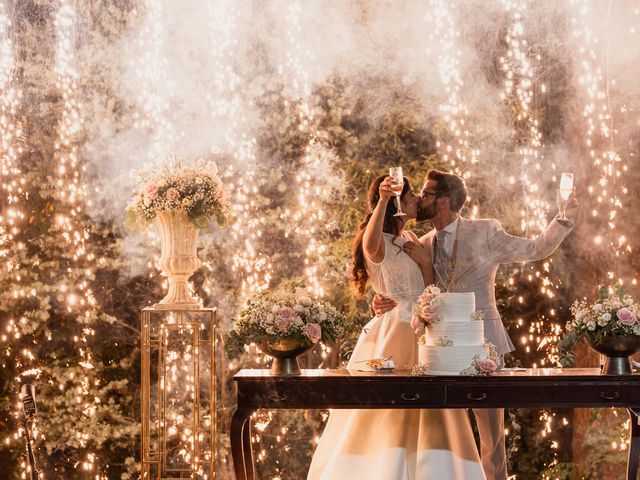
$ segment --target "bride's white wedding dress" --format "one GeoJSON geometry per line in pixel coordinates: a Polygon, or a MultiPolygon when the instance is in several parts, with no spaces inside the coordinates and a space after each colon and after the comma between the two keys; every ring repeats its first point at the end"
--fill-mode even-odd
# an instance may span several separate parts
{"type": "MultiPolygon", "coordinates": [[[[408,480],[485,479],[466,409],[435,410],[431,409],[401,409],[341,410],[337,409],[332,411],[313,458],[307,480],[408,480]]],[[[411,310],[424,288],[424,282],[419,268],[400,247],[407,239],[384,233],[385,255],[380,264],[367,260],[368,277],[376,292],[395,299],[398,305],[388,313],[372,319],[363,329],[347,368],[358,369],[357,362],[374,358],[392,357],[397,367],[412,368],[417,362],[417,336],[410,326],[411,310]]]]}

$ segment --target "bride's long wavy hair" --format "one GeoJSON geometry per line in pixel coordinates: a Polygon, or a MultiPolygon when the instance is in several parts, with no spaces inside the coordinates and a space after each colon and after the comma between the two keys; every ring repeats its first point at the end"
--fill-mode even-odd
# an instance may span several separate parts
{"type": "MultiPolygon", "coordinates": [[[[360,298],[364,296],[369,276],[366,268],[366,264],[363,247],[363,238],[365,230],[371,218],[373,212],[380,199],[379,189],[380,185],[389,175],[383,175],[376,178],[372,183],[368,192],[368,202],[366,215],[360,225],[354,240],[352,250],[351,280],[360,298]]],[[[395,236],[399,235],[402,221],[394,216],[397,211],[396,202],[392,199],[388,202],[384,217],[383,228],[383,232],[392,234],[395,236]]],[[[407,178],[403,178],[404,182],[401,198],[409,191],[411,187],[407,178]]]]}

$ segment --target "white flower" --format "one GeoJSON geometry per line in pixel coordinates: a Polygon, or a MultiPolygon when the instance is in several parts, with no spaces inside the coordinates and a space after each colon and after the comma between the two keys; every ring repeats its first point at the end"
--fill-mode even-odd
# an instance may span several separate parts
{"type": "Polygon", "coordinates": [[[298,313],[302,313],[305,310],[303,306],[299,304],[296,304],[293,308],[294,311],[298,313]]]}
{"type": "Polygon", "coordinates": [[[294,320],[294,324],[297,326],[301,326],[305,324],[300,316],[296,316],[294,320]]]}
{"type": "Polygon", "coordinates": [[[441,293],[440,288],[434,285],[430,285],[426,287],[424,292],[431,296],[438,295],[441,293]]]}
{"type": "Polygon", "coordinates": [[[312,304],[312,302],[310,298],[303,296],[301,296],[298,301],[303,305],[308,306],[312,304]]]}
{"type": "Polygon", "coordinates": [[[278,304],[272,306],[271,311],[274,314],[278,314],[280,312],[281,308],[278,304]]]}
{"type": "Polygon", "coordinates": [[[267,318],[266,316],[268,322],[273,322],[275,318],[273,313],[272,315],[271,313],[267,315],[267,318]]]}
{"type": "Polygon", "coordinates": [[[610,313],[609,314],[608,312],[604,314],[600,317],[602,318],[604,322],[608,322],[610,321],[612,317],[610,313]]]}
{"type": "Polygon", "coordinates": [[[596,326],[596,323],[590,320],[591,321],[587,322],[587,329],[591,331],[595,330],[596,326]]]}
{"type": "Polygon", "coordinates": [[[619,309],[623,307],[623,303],[618,300],[612,303],[612,307],[615,309],[619,309]]]}
{"type": "Polygon", "coordinates": [[[631,306],[634,302],[633,298],[629,297],[628,297],[624,299],[624,305],[627,306],[631,306]]]}
{"type": "Polygon", "coordinates": [[[594,305],[593,309],[595,312],[599,312],[603,310],[603,305],[599,304],[595,304],[597,305],[594,305]]]}
{"type": "Polygon", "coordinates": [[[323,322],[324,321],[327,319],[327,315],[326,312],[322,311],[319,313],[318,320],[319,322],[323,322]]]}

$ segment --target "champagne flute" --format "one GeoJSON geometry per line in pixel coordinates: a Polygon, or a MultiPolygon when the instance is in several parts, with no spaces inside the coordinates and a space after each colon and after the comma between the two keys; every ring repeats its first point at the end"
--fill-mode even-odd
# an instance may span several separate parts
{"type": "Polygon", "coordinates": [[[403,216],[407,215],[401,210],[401,196],[404,185],[402,167],[391,167],[389,170],[389,175],[395,182],[399,184],[395,194],[396,195],[396,199],[397,213],[393,216],[403,216]]]}
{"type": "Polygon", "coordinates": [[[561,199],[563,200],[561,216],[562,219],[566,219],[566,210],[567,202],[573,190],[574,173],[563,172],[561,176],[559,190],[561,199]]]}

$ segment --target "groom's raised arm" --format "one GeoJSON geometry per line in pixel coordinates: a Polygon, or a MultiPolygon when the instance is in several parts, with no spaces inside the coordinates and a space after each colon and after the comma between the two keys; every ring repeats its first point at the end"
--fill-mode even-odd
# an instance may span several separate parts
{"type": "Polygon", "coordinates": [[[538,235],[535,239],[529,239],[512,235],[504,231],[500,223],[496,220],[491,219],[489,222],[487,234],[487,241],[489,250],[492,257],[497,263],[507,263],[540,260],[550,256],[572,230],[574,226],[569,226],[562,224],[556,219],[552,220],[545,230],[538,235]]]}

